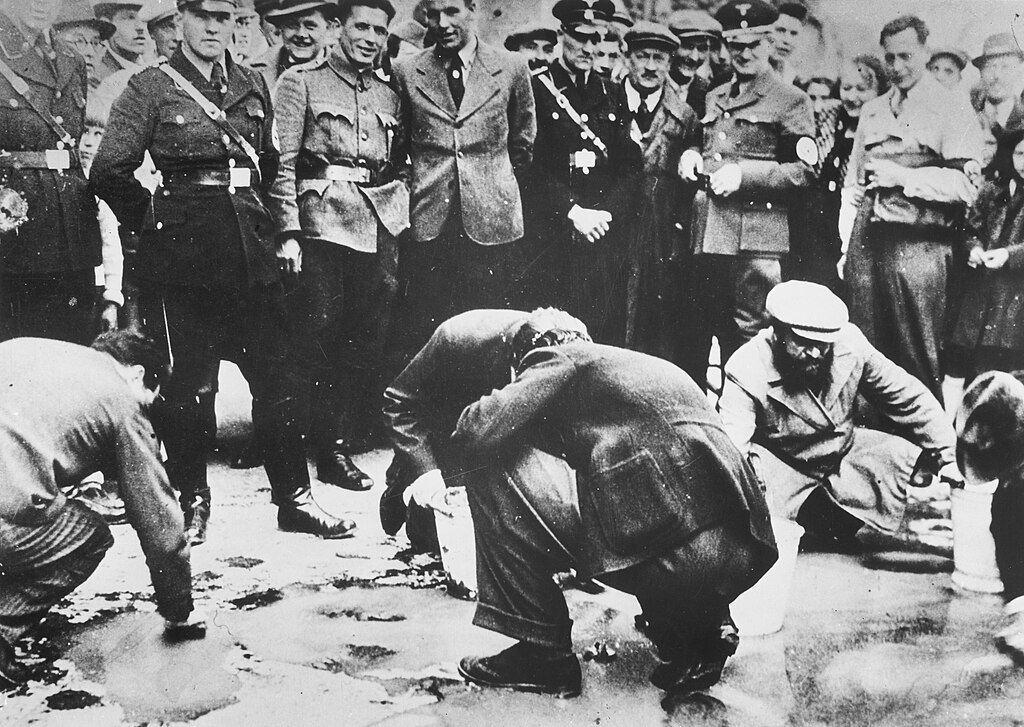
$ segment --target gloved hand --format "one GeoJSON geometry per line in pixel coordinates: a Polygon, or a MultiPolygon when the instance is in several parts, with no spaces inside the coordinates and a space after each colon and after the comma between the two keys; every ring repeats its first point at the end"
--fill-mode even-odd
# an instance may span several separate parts
{"type": "Polygon", "coordinates": [[[575,230],[590,242],[595,243],[609,231],[612,215],[608,212],[603,210],[583,208],[575,204],[568,214],[569,219],[573,222],[575,230]]]}
{"type": "Polygon", "coordinates": [[[186,621],[177,621],[165,620],[163,636],[165,643],[178,643],[184,641],[201,639],[205,638],[207,627],[205,614],[198,610],[193,610],[186,621]]]}
{"type": "Polygon", "coordinates": [[[697,175],[703,172],[703,159],[700,153],[692,149],[688,149],[681,155],[677,170],[678,175],[684,180],[692,182],[697,181],[697,175]]]}
{"type": "Polygon", "coordinates": [[[440,470],[434,469],[419,476],[403,493],[403,499],[407,506],[412,502],[435,511],[449,517],[454,517],[453,511],[446,499],[447,487],[440,470]]]}

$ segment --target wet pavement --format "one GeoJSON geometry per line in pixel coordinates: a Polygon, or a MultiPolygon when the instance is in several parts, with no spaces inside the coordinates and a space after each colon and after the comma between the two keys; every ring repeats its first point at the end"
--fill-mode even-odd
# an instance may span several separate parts
{"type": "MultiPolygon", "coordinates": [[[[596,594],[568,590],[577,653],[602,644],[614,657],[583,662],[584,688],[580,698],[565,700],[467,686],[454,669],[463,654],[496,652],[510,641],[470,625],[474,604],[449,594],[438,562],[409,553],[404,538],[389,538],[378,529],[376,509],[381,485],[368,493],[352,493],[314,484],[324,507],[356,518],[361,530],[352,540],[332,541],[278,532],[263,471],[236,472],[227,468],[225,452],[211,469],[214,504],[209,543],[192,551],[197,602],[210,617],[205,641],[165,645],[137,539],[128,526],[115,526],[116,543],[94,576],[56,610],[38,634],[26,642],[26,658],[40,669],[34,682],[0,698],[0,725],[71,725],[385,725],[389,727],[426,727],[434,725],[858,725],[1024,725],[1024,672],[994,650],[990,637],[1002,619],[999,597],[954,591],[943,540],[868,556],[804,553],[799,556],[784,630],[770,636],[744,638],[721,683],[697,699],[662,709],[660,692],[646,681],[655,662],[646,639],[633,626],[638,607],[631,597],[609,590],[596,594]]],[[[224,380],[220,406],[224,449],[240,447],[247,403],[235,376],[224,380]]],[[[357,459],[381,484],[389,457],[379,451],[357,459]]]]}

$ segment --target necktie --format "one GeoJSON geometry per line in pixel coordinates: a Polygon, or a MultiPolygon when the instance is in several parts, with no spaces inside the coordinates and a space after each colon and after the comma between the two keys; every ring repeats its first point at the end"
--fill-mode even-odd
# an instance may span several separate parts
{"type": "Polygon", "coordinates": [[[227,85],[222,66],[217,61],[213,65],[210,80],[211,86],[216,94],[217,104],[220,105],[227,90],[227,85]]]}
{"type": "Polygon", "coordinates": [[[460,107],[462,102],[465,90],[464,73],[461,56],[456,54],[451,59],[447,76],[449,87],[456,109],[460,107]]]}
{"type": "Polygon", "coordinates": [[[651,94],[649,91],[648,93],[641,93],[638,107],[635,114],[635,120],[641,132],[645,134],[649,131],[653,121],[654,113],[648,106],[648,101],[651,94]]]}
{"type": "Polygon", "coordinates": [[[897,88],[892,98],[891,107],[894,117],[898,117],[901,115],[906,98],[906,94],[902,90],[897,88]]]}

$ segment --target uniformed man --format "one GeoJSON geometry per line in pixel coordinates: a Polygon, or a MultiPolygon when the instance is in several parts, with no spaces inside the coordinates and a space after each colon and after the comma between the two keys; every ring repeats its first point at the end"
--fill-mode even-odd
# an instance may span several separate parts
{"type": "Polygon", "coordinates": [[[136,69],[143,64],[148,41],[145,25],[137,16],[143,0],[102,0],[93,6],[96,17],[107,20],[116,28],[107,43],[106,51],[102,55],[97,66],[96,75],[100,82],[111,74],[124,69],[136,69]]]}
{"type": "Polygon", "coordinates": [[[281,529],[333,537],[349,536],[355,524],[326,514],[312,498],[301,433],[293,407],[300,393],[296,372],[286,365],[285,314],[275,250],[275,226],[261,196],[277,173],[278,153],[272,138],[273,117],[270,93],[260,75],[235,63],[226,51],[234,26],[234,0],[185,0],[181,1],[183,44],[170,60],[136,74],[113,107],[105,135],[92,168],[90,183],[98,196],[108,202],[125,230],[138,231],[140,242],[136,266],[143,323],[166,342],[175,367],[154,420],[167,448],[169,476],[180,496],[192,543],[203,542],[211,505],[205,459],[209,446],[210,397],[202,395],[213,389],[219,358],[237,361],[260,405],[254,408],[254,427],[262,450],[281,529]],[[133,178],[147,150],[162,175],[162,186],[152,195],[133,178]]]}
{"type": "Polygon", "coordinates": [[[0,253],[4,259],[0,275],[0,339],[27,335],[87,343],[92,337],[91,316],[95,294],[94,267],[102,261],[96,202],[89,192],[75,149],[83,131],[87,80],[85,62],[71,46],[52,36],[51,28],[60,11],[60,0],[41,0],[37,3],[3,0],[0,4],[0,153],[0,198],[14,214],[0,221],[0,253]]]}
{"type": "Polygon", "coordinates": [[[348,0],[341,12],[338,46],[330,55],[282,74],[274,94],[281,151],[280,171],[271,192],[271,207],[280,229],[278,257],[297,278],[288,296],[298,356],[312,368],[317,393],[313,401],[319,479],[353,490],[368,490],[373,481],[353,464],[348,455],[367,450],[379,418],[382,389],[378,372],[391,305],[396,288],[397,236],[409,227],[409,191],[400,175],[406,166],[395,150],[401,147],[400,102],[396,93],[374,73],[374,62],[386,43],[388,25],[396,13],[389,0],[348,0]]]}
{"type": "Polygon", "coordinates": [[[54,23],[53,30],[58,38],[75,48],[86,62],[90,89],[100,84],[96,69],[100,58],[106,48],[104,44],[114,32],[115,28],[109,21],[96,17],[88,0],[65,0],[60,14],[54,23]]]}
{"type": "Polygon", "coordinates": [[[525,189],[530,250],[523,306],[558,305],[584,321],[597,341],[622,344],[625,337],[626,276],[625,241],[635,209],[635,177],[642,165],[639,146],[629,137],[629,125],[619,114],[617,86],[593,72],[595,52],[604,34],[604,25],[616,10],[610,0],[559,0],[552,12],[560,22],[559,35],[562,54],[546,71],[533,77],[533,88],[536,101],[538,130],[533,163],[525,189]]]}
{"type": "Polygon", "coordinates": [[[712,40],[721,35],[721,24],[705,11],[694,9],[677,10],[670,15],[666,22],[669,28],[679,40],[679,47],[674,55],[670,73],[671,80],[675,83],[683,96],[683,100],[693,109],[699,119],[704,117],[705,109],[705,99],[710,86],[708,78],[705,74],[710,74],[708,63],[712,40]]]}
{"type": "Polygon", "coordinates": [[[718,336],[724,363],[734,350],[768,324],[764,304],[768,291],[781,280],[780,259],[789,249],[787,206],[794,191],[811,183],[816,154],[812,105],[807,95],[781,81],[770,66],[773,42],[772,28],[778,12],[763,0],[730,1],[716,13],[736,74],[733,82],[713,89],[707,95],[703,148],[685,151],[678,167],[682,178],[701,185],[694,202],[693,241],[697,253],[709,256],[700,263],[705,269],[703,333],[694,344],[707,352],[712,334],[718,336]]]}
{"type": "Polygon", "coordinates": [[[694,111],[685,103],[677,86],[668,79],[669,70],[679,44],[677,37],[664,25],[640,21],[625,35],[628,74],[619,96],[620,115],[630,124],[630,133],[643,152],[642,196],[638,221],[630,238],[626,346],[664,358],[684,368],[696,381],[704,381],[708,361],[689,363],[690,342],[687,297],[697,282],[689,279],[693,268],[689,237],[693,189],[678,177],[677,170],[680,157],[685,150],[700,143],[700,126],[694,111]]]}
{"type": "Polygon", "coordinates": [[[269,87],[273,89],[276,81],[283,71],[296,65],[314,60],[332,43],[337,27],[337,3],[333,0],[282,0],[274,8],[266,12],[265,19],[280,29],[282,42],[279,46],[274,46],[250,62],[249,66],[261,74],[269,87]]]}

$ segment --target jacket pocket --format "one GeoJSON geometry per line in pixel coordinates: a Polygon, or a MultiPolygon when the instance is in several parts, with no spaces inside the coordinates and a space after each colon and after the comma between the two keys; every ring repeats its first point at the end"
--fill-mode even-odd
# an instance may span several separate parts
{"type": "Polygon", "coordinates": [[[590,480],[588,492],[603,534],[610,550],[623,555],[632,555],[649,549],[661,539],[680,526],[680,503],[654,458],[645,448],[635,455],[595,474],[590,480]]]}

